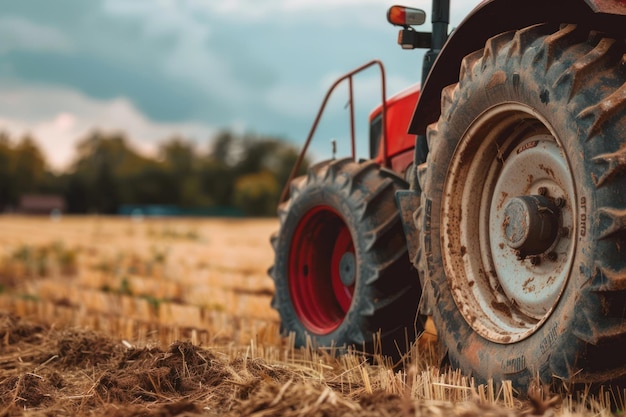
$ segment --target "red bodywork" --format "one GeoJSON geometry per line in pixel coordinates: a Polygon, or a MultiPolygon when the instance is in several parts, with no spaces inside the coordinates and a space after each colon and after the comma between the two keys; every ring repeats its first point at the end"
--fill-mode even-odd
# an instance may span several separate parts
{"type": "MultiPolygon", "coordinates": [[[[413,161],[413,152],[415,144],[416,135],[408,133],[408,127],[414,112],[420,92],[419,85],[416,84],[404,90],[388,99],[386,109],[387,115],[386,119],[387,139],[386,147],[387,159],[390,163],[393,170],[402,176],[413,161]]],[[[372,156],[376,162],[383,164],[385,159],[383,153],[385,149],[382,143],[382,135],[379,129],[376,133],[376,126],[382,116],[382,104],[374,109],[370,114],[369,118],[371,131],[378,135],[378,138],[370,137],[370,141],[376,141],[378,145],[376,153],[372,156]]]]}

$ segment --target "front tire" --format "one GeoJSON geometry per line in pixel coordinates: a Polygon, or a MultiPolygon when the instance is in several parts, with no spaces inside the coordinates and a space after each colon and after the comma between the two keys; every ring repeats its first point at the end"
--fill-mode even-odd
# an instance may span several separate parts
{"type": "Polygon", "coordinates": [[[406,183],[394,174],[382,169],[372,161],[357,163],[350,159],[325,161],[310,168],[307,176],[296,178],[291,184],[289,200],[279,206],[280,229],[272,239],[275,255],[275,264],[269,271],[275,283],[275,294],[272,305],[279,312],[283,334],[294,332],[296,346],[306,346],[308,337],[317,347],[342,346],[354,346],[367,352],[397,356],[399,348],[402,352],[415,338],[415,317],[420,296],[419,281],[409,261],[399,212],[394,201],[395,191],[407,187],[406,183]]]}
{"type": "Polygon", "coordinates": [[[447,348],[450,362],[483,381],[511,379],[516,387],[525,389],[536,374],[546,383],[554,377],[573,382],[604,382],[625,376],[626,369],[626,265],[626,111],[626,75],[623,68],[624,42],[573,26],[538,25],[491,38],[483,49],[464,58],[459,83],[443,90],[441,118],[428,131],[429,154],[426,166],[421,167],[422,203],[418,214],[422,252],[420,270],[425,274],[434,303],[433,319],[447,348]]]}

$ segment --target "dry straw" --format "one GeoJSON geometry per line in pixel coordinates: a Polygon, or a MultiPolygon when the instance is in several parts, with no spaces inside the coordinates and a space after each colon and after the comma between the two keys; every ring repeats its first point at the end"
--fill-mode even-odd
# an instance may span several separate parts
{"type": "Polygon", "coordinates": [[[526,400],[519,400],[509,381],[490,381],[482,385],[455,370],[439,370],[433,332],[429,328],[398,367],[379,356],[365,356],[351,349],[315,349],[312,343],[296,349],[293,334],[281,338],[277,314],[270,307],[273,284],[265,273],[273,257],[267,238],[277,226],[275,220],[230,222],[145,220],[139,223],[122,219],[94,218],[65,218],[55,223],[37,219],[2,217],[0,223],[3,233],[0,237],[0,310],[31,318],[31,322],[0,313],[0,415],[202,415],[307,416],[311,415],[380,416],[431,416],[610,415],[611,406],[623,411],[625,394],[608,388],[595,395],[585,391],[555,396],[542,386],[526,400]]]}

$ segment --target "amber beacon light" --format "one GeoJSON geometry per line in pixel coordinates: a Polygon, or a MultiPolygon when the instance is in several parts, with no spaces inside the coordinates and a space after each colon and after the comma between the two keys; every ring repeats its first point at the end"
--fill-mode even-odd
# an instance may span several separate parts
{"type": "Polygon", "coordinates": [[[431,33],[418,32],[414,30],[412,26],[425,24],[426,14],[423,10],[419,9],[395,5],[388,10],[387,17],[388,21],[393,25],[402,27],[398,34],[398,43],[403,49],[430,48],[432,45],[432,37],[431,33]]]}
{"type": "Polygon", "coordinates": [[[421,25],[425,23],[426,13],[422,10],[408,7],[400,6],[392,6],[388,11],[387,16],[388,22],[394,25],[398,26],[402,26],[406,27],[416,25],[421,25]]]}

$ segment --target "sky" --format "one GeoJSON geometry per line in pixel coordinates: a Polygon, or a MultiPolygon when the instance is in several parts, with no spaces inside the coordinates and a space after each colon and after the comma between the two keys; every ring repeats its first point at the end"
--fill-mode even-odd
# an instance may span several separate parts
{"type": "MultiPolygon", "coordinates": [[[[388,96],[420,80],[422,51],[403,51],[396,43],[398,29],[386,22],[386,11],[396,0],[0,0],[0,128],[16,140],[28,133],[36,139],[55,171],[65,169],[72,163],[74,145],[94,129],[125,132],[140,152],[152,153],[161,141],[179,135],[194,142],[201,149],[209,149],[212,137],[221,130],[282,138],[300,147],[306,137],[327,89],[338,76],[372,59],[381,59],[386,67],[388,96]]],[[[337,153],[347,152],[348,125],[346,88],[342,88],[332,99],[315,138],[314,153],[330,152],[330,139],[336,139],[340,145],[337,153]]],[[[359,148],[366,152],[367,115],[380,100],[379,73],[373,69],[355,78],[355,97],[359,148]]],[[[480,0],[451,0],[451,28],[458,24],[480,0]]],[[[430,0],[410,0],[403,5],[425,9],[430,23],[430,0]]],[[[417,30],[430,31],[429,22],[417,30]]]]}

